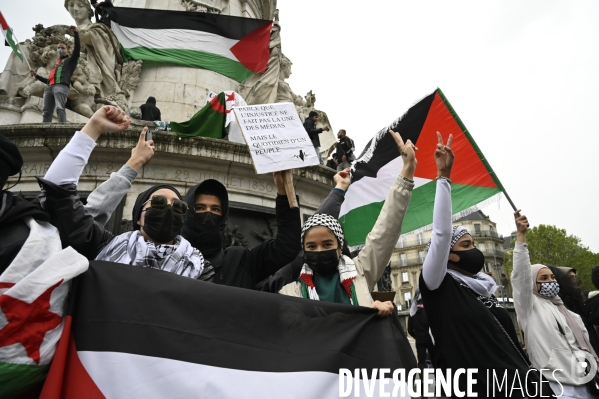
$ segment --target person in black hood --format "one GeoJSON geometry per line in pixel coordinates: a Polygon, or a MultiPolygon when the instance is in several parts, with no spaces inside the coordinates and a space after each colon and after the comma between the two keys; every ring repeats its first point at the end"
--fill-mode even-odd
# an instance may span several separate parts
{"type": "MultiPolygon", "coordinates": [[[[7,190],[1,191],[0,202],[0,243],[0,273],[1,275],[12,262],[29,236],[29,228],[25,222],[30,218],[40,222],[49,222],[49,215],[31,202],[7,190]]],[[[17,146],[11,140],[0,134],[0,187],[5,187],[8,177],[19,174],[23,164],[23,160],[17,146]]]]}
{"type": "MultiPolygon", "coordinates": [[[[51,215],[51,221],[59,231],[63,246],[71,246],[81,254],[89,259],[109,261],[143,267],[158,269],[187,277],[196,278],[201,274],[204,264],[202,255],[185,240],[180,234],[187,210],[187,206],[177,189],[169,185],[159,184],[151,187],[137,197],[132,214],[134,225],[133,230],[116,236],[109,232],[86,211],[77,193],[78,174],[74,180],[68,177],[75,168],[81,171],[100,136],[106,131],[121,131],[129,126],[130,120],[123,111],[115,107],[105,106],[96,111],[87,123],[71,140],[54,161],[43,179],[38,178],[43,191],[40,197],[43,207],[51,215]]],[[[138,144],[147,144],[143,130],[138,144]]],[[[151,158],[152,150],[144,159],[140,161],[142,165],[151,158]]],[[[131,164],[137,164],[132,155],[131,164]]]]}
{"type": "Polygon", "coordinates": [[[274,177],[278,192],[276,200],[276,210],[278,231],[275,239],[269,240],[251,249],[238,246],[234,246],[223,249],[224,233],[227,226],[229,210],[228,192],[223,184],[216,180],[209,179],[189,189],[185,197],[189,209],[181,233],[195,248],[199,249],[207,260],[204,271],[199,279],[225,285],[253,289],[257,283],[274,273],[294,259],[300,250],[301,222],[299,208],[290,208],[285,192],[281,172],[275,172],[274,177]]]}
{"type": "Polygon", "coordinates": [[[145,104],[142,104],[140,107],[142,114],[142,120],[149,121],[161,121],[161,114],[159,108],[156,107],[156,100],[154,97],[150,96],[145,104]]]}

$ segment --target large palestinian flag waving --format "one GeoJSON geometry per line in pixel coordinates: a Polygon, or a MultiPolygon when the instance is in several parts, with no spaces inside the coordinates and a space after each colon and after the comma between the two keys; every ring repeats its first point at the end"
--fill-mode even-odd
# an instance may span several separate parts
{"type": "Polygon", "coordinates": [[[154,398],[339,398],[339,368],[364,369],[370,377],[374,368],[405,369],[406,376],[415,365],[415,359],[396,314],[381,318],[371,308],[314,301],[208,283],[157,270],[107,262],[91,261],[89,270],[76,280],[71,300],[72,308],[40,399],[154,398]]]}
{"type": "Polygon", "coordinates": [[[402,226],[402,234],[430,225],[432,221],[437,172],[434,156],[437,140],[436,131],[441,132],[445,141],[453,133],[453,149],[455,160],[451,178],[452,182],[452,199],[453,213],[462,215],[474,210],[476,205],[502,192],[503,187],[470,134],[453,109],[441,90],[437,89],[412,107],[401,117],[375,135],[352,167],[352,183],[346,195],[340,214],[340,220],[344,228],[348,245],[357,246],[364,244],[367,234],[372,230],[390,188],[397,178],[403,167],[402,160],[393,138],[387,133],[389,129],[400,133],[404,141],[410,139],[419,149],[417,155],[418,163],[415,173],[415,186],[410,204],[402,226]]]}
{"type": "Polygon", "coordinates": [[[272,21],[200,12],[193,12],[113,7],[103,9],[110,20],[112,30],[121,44],[125,59],[143,60],[176,64],[215,71],[239,82],[257,72],[265,72],[270,54],[269,49],[270,34],[272,21]]]}

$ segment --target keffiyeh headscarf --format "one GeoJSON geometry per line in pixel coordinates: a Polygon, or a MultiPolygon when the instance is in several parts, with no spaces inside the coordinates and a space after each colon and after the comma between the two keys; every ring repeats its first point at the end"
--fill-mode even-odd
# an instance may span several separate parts
{"type": "MultiPolygon", "coordinates": [[[[336,237],[339,244],[339,248],[343,248],[344,240],[343,230],[337,219],[332,216],[325,214],[315,214],[306,221],[302,229],[301,238],[302,247],[303,249],[305,234],[310,228],[318,226],[323,226],[328,228],[336,237]]],[[[352,305],[359,305],[358,302],[355,287],[355,280],[357,276],[357,272],[354,263],[348,258],[341,256],[339,260],[338,270],[341,284],[346,292],[352,305]]],[[[313,281],[313,271],[305,262],[299,276],[301,286],[300,291],[303,298],[314,300],[320,300],[313,281]]]]}
{"type": "MultiPolygon", "coordinates": [[[[479,272],[471,276],[467,276],[455,270],[448,269],[447,273],[451,275],[457,282],[467,286],[478,294],[484,297],[491,297],[498,287],[494,279],[485,273],[479,272]]],[[[449,250],[451,250],[461,237],[467,234],[470,234],[466,228],[460,225],[453,227],[452,236],[450,243],[449,250]]],[[[427,251],[430,247],[431,243],[430,239],[427,245],[427,251]]]]}

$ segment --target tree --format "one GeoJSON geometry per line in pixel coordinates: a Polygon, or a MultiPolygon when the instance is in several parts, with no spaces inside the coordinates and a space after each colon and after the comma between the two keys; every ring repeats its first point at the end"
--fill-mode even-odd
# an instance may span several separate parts
{"type": "MultiPolygon", "coordinates": [[[[574,267],[577,271],[577,276],[581,281],[581,288],[585,291],[595,290],[591,280],[591,269],[595,266],[599,264],[599,255],[590,251],[588,247],[582,245],[580,239],[576,236],[567,234],[565,229],[560,229],[555,226],[542,224],[529,230],[526,237],[530,256],[531,264],[539,263],[549,265],[574,267]]],[[[515,244],[515,237],[510,244],[511,250],[507,251],[504,258],[504,270],[511,275],[513,268],[513,256],[512,251],[515,244]]]]}

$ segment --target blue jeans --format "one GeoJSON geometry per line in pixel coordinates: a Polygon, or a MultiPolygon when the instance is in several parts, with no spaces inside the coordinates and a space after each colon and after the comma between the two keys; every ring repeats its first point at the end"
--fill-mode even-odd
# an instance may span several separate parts
{"type": "Polygon", "coordinates": [[[314,146],[315,149],[320,163],[322,165],[324,165],[324,161],[320,152],[320,147],[314,146]]]}

